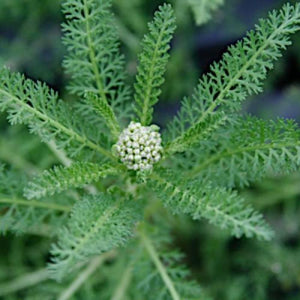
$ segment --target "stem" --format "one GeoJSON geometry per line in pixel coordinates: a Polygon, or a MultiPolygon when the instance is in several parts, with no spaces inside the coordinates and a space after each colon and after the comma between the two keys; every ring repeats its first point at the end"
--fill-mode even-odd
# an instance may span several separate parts
{"type": "Polygon", "coordinates": [[[121,281],[112,297],[111,296],[111,300],[122,300],[129,285],[132,277],[132,263],[130,263],[128,267],[126,269],[122,277],[121,281]]]}
{"type": "Polygon", "coordinates": [[[38,207],[48,209],[56,210],[65,212],[69,212],[71,209],[71,207],[69,206],[65,206],[53,203],[43,202],[31,200],[27,200],[15,198],[2,197],[4,198],[0,198],[0,203],[11,204],[16,204],[20,205],[38,207]]]}
{"type": "Polygon", "coordinates": [[[46,280],[49,278],[48,270],[46,269],[42,269],[35,272],[28,274],[22,276],[12,281],[13,282],[4,283],[0,285],[0,296],[2,296],[19,291],[20,290],[28,288],[46,280]]]}
{"type": "Polygon", "coordinates": [[[72,162],[72,160],[67,157],[66,153],[62,150],[57,148],[57,146],[54,140],[52,140],[48,142],[45,143],[47,144],[49,148],[53,153],[59,160],[63,165],[67,167],[71,166],[72,162]]]}
{"type": "Polygon", "coordinates": [[[82,285],[97,269],[100,266],[107,260],[114,257],[117,254],[113,251],[106,253],[91,260],[91,261],[87,268],[81,273],[79,275],[69,286],[66,290],[65,290],[59,295],[58,300],[66,300],[71,298],[82,285]]]}
{"type": "Polygon", "coordinates": [[[166,269],[160,259],[153,245],[144,232],[140,232],[141,239],[146,249],[158,270],[171,295],[173,300],[180,300],[180,296],[176,290],[174,285],[171,279],[168,274],[166,269]]]}

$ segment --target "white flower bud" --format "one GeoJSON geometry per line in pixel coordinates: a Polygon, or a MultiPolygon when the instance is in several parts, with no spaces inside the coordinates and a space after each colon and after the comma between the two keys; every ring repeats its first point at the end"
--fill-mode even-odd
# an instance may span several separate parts
{"type": "Polygon", "coordinates": [[[158,162],[161,158],[162,147],[161,144],[161,138],[156,125],[152,125],[148,127],[143,126],[139,123],[131,122],[128,127],[121,134],[114,150],[121,160],[129,169],[136,170],[147,170],[151,169],[154,163],[158,162]]]}
{"type": "Polygon", "coordinates": [[[157,162],[161,159],[161,158],[162,157],[158,154],[159,155],[156,155],[154,159],[156,163],[157,162]]]}
{"type": "Polygon", "coordinates": [[[133,160],[134,158],[135,157],[131,154],[127,156],[128,158],[128,160],[133,160]]]}

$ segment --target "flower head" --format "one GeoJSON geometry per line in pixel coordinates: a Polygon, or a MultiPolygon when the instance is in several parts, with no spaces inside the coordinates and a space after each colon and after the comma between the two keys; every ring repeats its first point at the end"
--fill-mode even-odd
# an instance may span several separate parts
{"type": "Polygon", "coordinates": [[[119,139],[115,147],[117,155],[119,156],[121,160],[129,169],[142,171],[151,169],[154,163],[158,162],[161,158],[162,149],[161,142],[161,137],[158,131],[159,127],[155,125],[147,126],[143,126],[139,123],[131,122],[127,128],[120,134],[119,139]]]}

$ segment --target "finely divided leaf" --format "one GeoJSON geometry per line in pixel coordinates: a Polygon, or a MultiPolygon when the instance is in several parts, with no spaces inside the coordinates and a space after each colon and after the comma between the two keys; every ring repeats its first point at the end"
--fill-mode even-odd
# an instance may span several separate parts
{"type": "MultiPolygon", "coordinates": [[[[262,91],[263,82],[268,71],[273,68],[274,61],[281,57],[281,52],[287,48],[291,43],[290,36],[300,29],[300,2],[293,6],[289,4],[284,5],[282,9],[278,11],[272,11],[267,19],[261,19],[255,30],[251,30],[243,40],[239,41],[236,45],[229,47],[228,52],[224,54],[223,59],[218,63],[213,64],[209,73],[203,76],[193,94],[191,98],[185,100],[182,108],[178,114],[168,127],[168,135],[170,143],[169,147],[170,153],[177,149],[185,149],[192,145],[191,139],[195,142],[201,143],[202,127],[207,131],[205,126],[200,126],[200,124],[208,122],[211,117],[223,111],[228,115],[237,111],[240,107],[241,102],[245,100],[248,96],[262,91]],[[187,132],[193,132],[193,135],[197,135],[198,139],[194,136],[187,134],[187,132]],[[178,145],[178,140],[183,144],[180,148],[178,145]]],[[[210,127],[219,127],[223,124],[210,123],[210,127]]],[[[220,118],[216,118],[217,123],[220,118]]]]}
{"type": "Polygon", "coordinates": [[[135,110],[142,124],[147,125],[151,123],[153,111],[152,107],[156,104],[161,93],[160,87],[164,81],[164,74],[166,70],[166,67],[169,56],[168,52],[170,48],[169,44],[172,38],[172,36],[175,30],[175,20],[173,11],[170,5],[166,4],[158,8],[160,9],[155,14],[154,21],[149,24],[149,33],[144,38],[142,44],[142,52],[139,57],[139,63],[135,86],[135,97],[136,105],[135,110]]]}
{"type": "Polygon", "coordinates": [[[96,111],[104,118],[105,122],[114,135],[118,136],[119,126],[114,112],[120,114],[120,118],[124,116],[126,103],[129,99],[129,91],[124,85],[124,58],[119,52],[119,47],[118,34],[112,14],[110,11],[111,1],[85,0],[65,0],[63,4],[63,11],[66,17],[66,22],[62,26],[64,35],[63,41],[67,48],[67,55],[64,61],[64,65],[67,72],[72,78],[69,88],[72,93],[77,94],[82,97],[87,93],[93,93],[95,97],[102,109],[96,111]]]}
{"type": "Polygon", "coordinates": [[[166,144],[165,151],[165,155],[167,156],[173,153],[179,152],[183,152],[187,150],[196,144],[199,144],[199,141],[207,140],[211,139],[211,134],[215,132],[216,130],[227,122],[229,118],[224,112],[219,112],[210,115],[207,119],[206,122],[200,123],[186,130],[183,134],[176,137],[170,142],[166,144]]]}
{"type": "Polygon", "coordinates": [[[59,226],[65,221],[65,218],[70,209],[70,199],[66,197],[36,201],[30,201],[22,197],[22,191],[26,181],[26,178],[22,175],[18,173],[10,171],[11,172],[5,172],[0,170],[0,233],[15,232],[13,233],[21,234],[29,232],[45,233],[43,230],[43,224],[47,222],[47,235],[55,235],[59,226]]]}
{"type": "Polygon", "coordinates": [[[103,194],[97,194],[99,195],[87,197],[76,204],[72,210],[71,217],[66,227],[63,228],[60,233],[58,243],[54,245],[51,252],[53,256],[52,262],[49,267],[54,278],[60,280],[90,258],[90,257],[110,250],[126,243],[129,238],[133,235],[134,226],[140,217],[139,204],[129,199],[121,199],[115,200],[111,195],[103,194]]]}
{"type": "Polygon", "coordinates": [[[154,174],[153,187],[163,202],[165,206],[175,214],[188,214],[194,219],[206,218],[211,223],[221,228],[229,231],[233,235],[237,237],[245,236],[248,237],[256,237],[260,239],[268,240],[272,238],[273,232],[265,222],[262,215],[255,211],[249,206],[244,203],[243,199],[240,198],[236,192],[217,187],[210,186],[210,183],[197,180],[187,180],[173,174],[165,174],[162,176],[154,174]]]}
{"type": "Polygon", "coordinates": [[[299,125],[291,120],[278,119],[277,121],[268,121],[260,120],[254,117],[239,118],[232,127],[221,131],[216,137],[218,143],[214,150],[208,147],[199,150],[191,160],[193,165],[186,175],[190,177],[197,176],[203,180],[211,180],[216,184],[231,187],[237,186],[242,187],[265,176],[269,176],[288,174],[299,169],[300,163],[300,134],[299,125]]]}
{"type": "Polygon", "coordinates": [[[73,188],[81,188],[90,183],[94,182],[111,174],[116,174],[116,169],[110,165],[99,165],[94,163],[80,162],[76,162],[69,167],[65,167],[57,166],[50,170],[46,170],[40,175],[35,178],[30,182],[28,184],[24,191],[25,197],[29,199],[36,198],[40,198],[48,195],[52,195],[73,188]]]}
{"type": "Polygon", "coordinates": [[[94,128],[93,133],[86,130],[88,128],[87,124],[81,124],[74,116],[74,111],[62,101],[58,99],[58,94],[41,82],[34,82],[17,73],[13,73],[5,68],[0,68],[0,111],[7,111],[9,120],[11,124],[26,124],[32,133],[38,134],[44,142],[55,140],[57,146],[66,150],[70,156],[76,156],[83,153],[83,150],[87,149],[95,153],[108,157],[112,157],[112,154],[100,145],[100,140],[98,140],[97,129],[94,128]]]}

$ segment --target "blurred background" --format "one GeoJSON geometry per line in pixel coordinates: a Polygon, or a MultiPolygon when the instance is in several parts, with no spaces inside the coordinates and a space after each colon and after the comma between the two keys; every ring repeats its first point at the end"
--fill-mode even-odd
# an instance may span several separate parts
{"type": "MultiPolygon", "coordinates": [[[[262,300],[266,299],[279,300],[300,300],[300,172],[286,177],[268,178],[241,191],[245,198],[264,213],[276,232],[276,238],[268,243],[252,240],[234,239],[204,223],[196,225],[187,220],[178,224],[174,231],[178,245],[186,254],[186,262],[193,271],[194,276],[214,299],[235,300],[241,299],[262,300]]],[[[225,0],[212,15],[210,19],[200,22],[196,12],[187,0],[172,0],[176,13],[178,26],[172,48],[172,53],[160,102],[156,107],[155,121],[162,126],[176,113],[184,96],[191,93],[200,75],[208,71],[211,63],[220,59],[227,47],[245,35],[245,31],[252,28],[259,18],[265,16],[268,10],[279,7],[286,1],[278,0],[225,0]]],[[[61,38],[60,23],[64,20],[60,10],[61,0],[0,0],[0,65],[6,65],[35,80],[45,81],[65,98],[71,100],[65,89],[68,78],[64,74],[61,64],[64,54],[61,38]]],[[[280,117],[300,119],[300,33],[293,36],[293,44],[276,64],[265,83],[265,92],[248,100],[244,106],[244,111],[268,119],[280,117]]],[[[4,163],[7,167],[29,174],[38,170],[48,168],[58,162],[49,148],[41,144],[37,138],[28,134],[26,129],[21,126],[9,127],[4,114],[0,114],[0,163],[4,163]]],[[[151,20],[154,10],[165,1],[130,0],[114,0],[113,6],[120,35],[122,49],[127,59],[128,81],[132,82],[135,74],[139,42],[147,30],[146,23],[151,20]]],[[[38,238],[38,232],[24,238],[8,235],[0,239],[0,282],[43,266],[46,261],[50,240],[38,238]],[[16,257],[15,248],[24,249],[25,257],[16,257]],[[10,274],[1,267],[4,263],[10,265],[10,274]]],[[[7,296],[4,297],[0,299],[24,299],[7,296]]]]}

